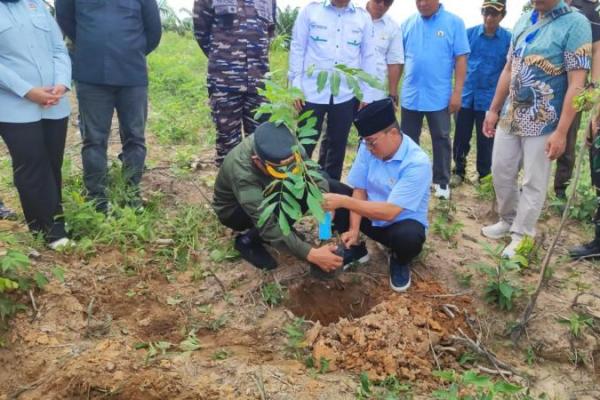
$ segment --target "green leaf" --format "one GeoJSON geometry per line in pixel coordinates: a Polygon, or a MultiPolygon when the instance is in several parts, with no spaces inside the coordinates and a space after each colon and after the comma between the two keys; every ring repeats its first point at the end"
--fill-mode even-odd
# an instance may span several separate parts
{"type": "Polygon", "coordinates": [[[463,375],[462,379],[464,384],[471,385],[478,387],[484,388],[490,386],[492,382],[489,377],[482,375],[477,374],[475,371],[466,371],[463,375]]]}
{"type": "Polygon", "coordinates": [[[498,287],[500,291],[505,298],[510,299],[512,298],[514,292],[514,288],[509,284],[505,282],[501,282],[498,287]]]}
{"type": "Polygon", "coordinates": [[[319,199],[312,195],[312,193],[309,193],[307,197],[307,203],[309,207],[309,209],[313,216],[320,222],[324,221],[325,215],[325,214],[322,208],[321,203],[319,199]]]}
{"type": "Polygon", "coordinates": [[[356,78],[355,78],[351,75],[346,75],[346,81],[349,87],[352,91],[355,97],[361,102],[363,98],[363,94],[359,84],[356,78]]]}
{"type": "Polygon", "coordinates": [[[183,351],[184,352],[191,352],[197,350],[201,348],[201,346],[196,336],[195,335],[191,335],[186,338],[186,339],[179,343],[179,349],[183,351]]]}
{"type": "Polygon", "coordinates": [[[56,267],[52,269],[52,273],[53,275],[59,282],[64,283],[64,271],[63,269],[59,267],[56,267]]]}
{"type": "Polygon", "coordinates": [[[5,291],[17,289],[19,288],[19,284],[16,282],[12,280],[6,278],[0,277],[0,293],[7,292],[5,291]]]}
{"type": "Polygon", "coordinates": [[[291,230],[285,214],[283,210],[280,210],[279,214],[278,223],[279,221],[279,226],[284,236],[288,236],[290,234],[291,230]]]}
{"type": "Polygon", "coordinates": [[[262,227],[270,217],[274,210],[277,205],[277,203],[276,202],[271,204],[262,211],[260,215],[259,219],[257,223],[257,227],[262,227]]]}
{"type": "Polygon", "coordinates": [[[29,265],[29,258],[25,255],[17,251],[12,250],[8,250],[6,255],[2,259],[0,263],[0,267],[3,273],[9,270],[26,269],[29,265]]]}
{"type": "Polygon", "coordinates": [[[494,388],[494,392],[502,394],[515,394],[523,390],[523,388],[517,385],[514,385],[510,383],[504,381],[500,381],[495,383],[494,388]]]}
{"type": "MultiPolygon", "coordinates": [[[[302,187],[297,186],[289,180],[284,180],[283,183],[286,188],[292,195],[298,199],[302,199],[304,195],[304,188],[303,184],[302,187]]],[[[290,179],[294,179],[295,175],[289,175],[290,179]]]]}
{"type": "Polygon", "coordinates": [[[282,202],[281,205],[283,209],[283,210],[289,217],[295,221],[299,220],[302,216],[302,214],[292,207],[286,202],[282,202]]]}
{"type": "Polygon", "coordinates": [[[42,288],[46,286],[49,282],[45,275],[44,274],[40,272],[36,272],[33,277],[34,281],[35,281],[38,288],[42,288]]]}
{"type": "Polygon", "coordinates": [[[319,93],[323,91],[327,82],[328,76],[328,72],[326,71],[320,71],[317,77],[317,92],[319,93]]]}
{"type": "Polygon", "coordinates": [[[313,139],[305,138],[300,140],[300,144],[304,145],[317,144],[317,141],[313,139]]]}
{"type": "Polygon", "coordinates": [[[332,74],[331,78],[330,83],[331,92],[333,96],[338,96],[340,87],[341,79],[340,73],[338,71],[334,71],[332,74]]]}
{"type": "Polygon", "coordinates": [[[455,382],[456,380],[456,374],[454,370],[442,370],[440,371],[434,371],[433,370],[432,375],[441,379],[450,382],[455,382]]]}
{"type": "Polygon", "coordinates": [[[371,394],[370,380],[369,379],[367,374],[363,372],[360,375],[360,383],[362,391],[367,394],[371,394]]]}

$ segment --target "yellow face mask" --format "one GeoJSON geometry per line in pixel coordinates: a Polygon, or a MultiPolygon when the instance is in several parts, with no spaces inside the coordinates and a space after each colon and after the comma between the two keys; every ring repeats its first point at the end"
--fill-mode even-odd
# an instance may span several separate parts
{"type": "Polygon", "coordinates": [[[282,180],[288,178],[288,171],[282,171],[278,168],[286,167],[293,163],[296,164],[295,165],[291,172],[296,175],[300,173],[301,169],[300,165],[302,161],[302,158],[299,152],[294,152],[293,159],[291,156],[288,160],[284,160],[280,165],[272,164],[268,162],[265,162],[265,168],[270,176],[276,179],[282,180]]]}

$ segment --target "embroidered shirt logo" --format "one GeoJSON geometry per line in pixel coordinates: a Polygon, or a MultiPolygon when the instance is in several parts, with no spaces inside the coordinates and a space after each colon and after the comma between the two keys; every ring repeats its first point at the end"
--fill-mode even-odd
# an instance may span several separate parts
{"type": "Polygon", "coordinates": [[[436,36],[440,37],[444,37],[445,36],[445,32],[440,30],[441,31],[437,31],[436,33],[436,36]]]}
{"type": "Polygon", "coordinates": [[[28,1],[28,8],[32,11],[36,11],[37,9],[37,4],[34,4],[36,3],[30,1],[29,3],[28,1]]]}

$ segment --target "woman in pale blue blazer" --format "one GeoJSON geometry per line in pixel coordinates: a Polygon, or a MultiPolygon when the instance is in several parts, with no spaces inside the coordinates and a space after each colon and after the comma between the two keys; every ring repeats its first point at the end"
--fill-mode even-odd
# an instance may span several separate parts
{"type": "Polygon", "coordinates": [[[60,30],[42,0],[0,0],[0,135],[8,147],[12,160],[14,179],[28,226],[32,232],[41,233],[51,248],[56,248],[71,244],[67,235],[62,217],[61,194],[61,172],[70,107],[67,93],[71,84],[71,63],[60,30]]]}

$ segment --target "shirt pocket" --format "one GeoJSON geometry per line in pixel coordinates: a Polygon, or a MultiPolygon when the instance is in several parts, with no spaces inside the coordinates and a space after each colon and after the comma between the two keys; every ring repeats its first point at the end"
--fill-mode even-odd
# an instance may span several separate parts
{"type": "Polygon", "coordinates": [[[51,29],[50,25],[50,21],[48,19],[45,15],[34,15],[36,16],[32,16],[31,21],[34,27],[41,30],[45,32],[49,32],[51,29]]]}
{"type": "Polygon", "coordinates": [[[329,28],[328,21],[319,19],[320,18],[314,18],[309,21],[309,40],[310,44],[320,50],[319,54],[330,56],[329,51],[330,46],[332,41],[335,39],[332,34],[332,28],[329,28]]]}

